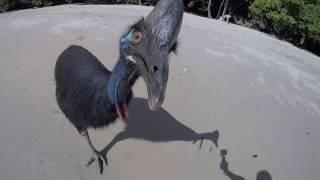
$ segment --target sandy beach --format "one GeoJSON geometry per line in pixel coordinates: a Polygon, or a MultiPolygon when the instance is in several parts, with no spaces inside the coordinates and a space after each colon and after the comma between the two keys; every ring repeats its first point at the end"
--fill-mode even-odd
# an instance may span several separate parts
{"type": "Polygon", "coordinates": [[[85,166],[92,154],[86,142],[64,116],[58,108],[55,98],[54,67],[57,58],[61,52],[71,44],[80,45],[91,51],[110,71],[117,60],[119,39],[128,26],[140,17],[147,15],[151,8],[138,6],[76,5],[67,5],[44,8],[24,10],[0,14],[0,180],[35,180],[39,179],[54,180],[60,179],[77,180],[94,179],[127,180],[267,180],[271,178],[275,180],[319,180],[320,143],[320,58],[304,50],[260,32],[236,25],[200,17],[185,13],[180,35],[178,54],[170,56],[170,70],[166,98],[161,110],[153,113],[148,109],[146,87],[141,77],[133,89],[135,97],[130,107],[130,117],[127,124],[119,120],[108,128],[89,131],[96,147],[107,150],[108,165],[103,175],[99,174],[97,165],[85,166]],[[125,138],[119,140],[119,133],[125,138]],[[113,140],[114,144],[108,144],[113,140]]]}

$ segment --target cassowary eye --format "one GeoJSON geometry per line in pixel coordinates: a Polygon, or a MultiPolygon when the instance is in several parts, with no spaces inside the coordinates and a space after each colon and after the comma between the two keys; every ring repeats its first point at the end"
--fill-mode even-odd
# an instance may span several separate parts
{"type": "Polygon", "coordinates": [[[142,38],[142,33],[137,31],[136,30],[133,34],[132,39],[134,43],[138,43],[141,42],[142,38]]]}

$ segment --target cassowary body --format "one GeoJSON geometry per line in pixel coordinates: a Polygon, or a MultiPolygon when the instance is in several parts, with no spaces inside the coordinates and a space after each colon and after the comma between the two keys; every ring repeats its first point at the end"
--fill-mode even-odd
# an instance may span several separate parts
{"type": "MultiPolygon", "coordinates": [[[[112,86],[112,84],[108,84],[109,80],[112,75],[110,71],[106,69],[100,61],[96,58],[87,58],[90,57],[94,57],[89,51],[79,46],[70,46],[60,55],[57,61],[55,70],[56,88],[56,96],[59,106],[65,115],[80,132],[88,128],[97,128],[106,126],[115,121],[118,116],[115,105],[114,107],[111,102],[108,96],[107,97],[108,86],[112,86]]],[[[132,95],[131,87],[128,87],[127,94],[122,94],[126,104],[130,102],[132,95]]],[[[130,69],[119,62],[116,66],[123,69],[120,71],[127,71],[130,69]]],[[[133,83],[137,78],[137,74],[132,76],[131,83],[133,83]]],[[[135,71],[134,67],[130,70],[135,71]]],[[[120,76],[116,74],[112,74],[115,76],[120,76]]]]}
{"type": "Polygon", "coordinates": [[[114,88],[117,84],[114,83],[116,79],[123,80],[121,79],[129,80],[117,86],[120,97],[117,97],[121,103],[122,108],[120,108],[126,119],[127,117],[127,106],[132,98],[132,92],[131,87],[138,77],[137,68],[132,64],[128,64],[119,60],[114,69],[114,73],[112,73],[105,68],[102,63],[87,50],[79,46],[70,46],[60,55],[56,63],[55,71],[56,89],[56,97],[59,107],[65,115],[76,128],[81,135],[85,136],[91,149],[96,156],[95,159],[98,160],[101,174],[103,170],[102,159],[107,163],[107,158],[94,148],[88,134],[87,128],[101,128],[106,126],[115,121],[118,116],[116,105],[111,101],[107,94],[108,88],[114,88]],[[130,77],[126,77],[126,75],[130,75],[130,77]]]}
{"type": "Polygon", "coordinates": [[[170,52],[175,51],[177,38],[182,21],[183,7],[182,1],[178,0],[161,0],[146,19],[142,19],[130,27],[126,33],[120,39],[119,58],[111,73],[103,65],[98,59],[87,50],[79,46],[71,46],[64,50],[58,58],[55,68],[56,92],[56,97],[59,107],[65,115],[76,128],[81,135],[85,136],[89,145],[95,156],[91,162],[97,159],[101,174],[103,171],[103,160],[107,165],[107,158],[100,152],[95,149],[89,137],[87,128],[99,128],[107,126],[119,117],[124,120],[128,118],[128,106],[133,96],[131,88],[139,76],[143,77],[147,85],[149,105],[151,110],[158,110],[163,101],[168,77],[168,56],[170,52]]]}

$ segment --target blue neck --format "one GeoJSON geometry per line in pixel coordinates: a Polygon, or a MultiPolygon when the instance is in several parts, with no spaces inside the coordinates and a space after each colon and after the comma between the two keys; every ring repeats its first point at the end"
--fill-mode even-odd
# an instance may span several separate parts
{"type": "Polygon", "coordinates": [[[138,74],[138,70],[136,66],[123,57],[121,56],[113,69],[111,76],[108,82],[107,89],[107,94],[109,98],[109,99],[114,105],[116,102],[116,97],[117,95],[117,99],[123,102],[125,101],[127,97],[131,90],[131,88],[139,76],[138,74]]]}

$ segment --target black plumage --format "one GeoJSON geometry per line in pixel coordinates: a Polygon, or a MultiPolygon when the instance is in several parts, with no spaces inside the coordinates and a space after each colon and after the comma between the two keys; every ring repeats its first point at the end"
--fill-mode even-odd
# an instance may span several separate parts
{"type": "MultiPolygon", "coordinates": [[[[107,90],[108,82],[112,74],[103,65],[96,57],[87,50],[82,47],[73,45],[67,48],[59,57],[56,63],[55,71],[56,87],[56,97],[59,106],[65,115],[80,132],[88,127],[97,128],[106,126],[115,121],[118,116],[115,106],[111,103],[107,94],[107,90]]],[[[130,88],[128,94],[124,94],[127,104],[129,103],[132,97],[132,92],[130,88]]],[[[116,66],[120,67],[122,62],[120,60],[116,66]]],[[[129,70],[123,66],[122,65],[123,71],[129,70]]],[[[136,78],[131,81],[134,82],[136,78]]]]}
{"type": "Polygon", "coordinates": [[[131,87],[139,76],[136,66],[129,62],[126,62],[121,55],[112,73],[106,69],[100,61],[96,57],[83,47],[72,45],[63,51],[62,53],[58,58],[55,68],[56,92],[56,97],[59,107],[72,124],[75,126],[79,133],[87,138],[90,147],[96,156],[94,160],[98,160],[101,174],[103,170],[102,159],[107,163],[106,157],[96,150],[92,144],[88,134],[87,128],[101,128],[107,126],[115,121],[119,116],[116,109],[116,104],[112,101],[108,95],[108,91],[115,89],[117,89],[119,102],[129,104],[133,95],[131,87]],[[124,79],[119,83],[114,83],[124,79]]]}

